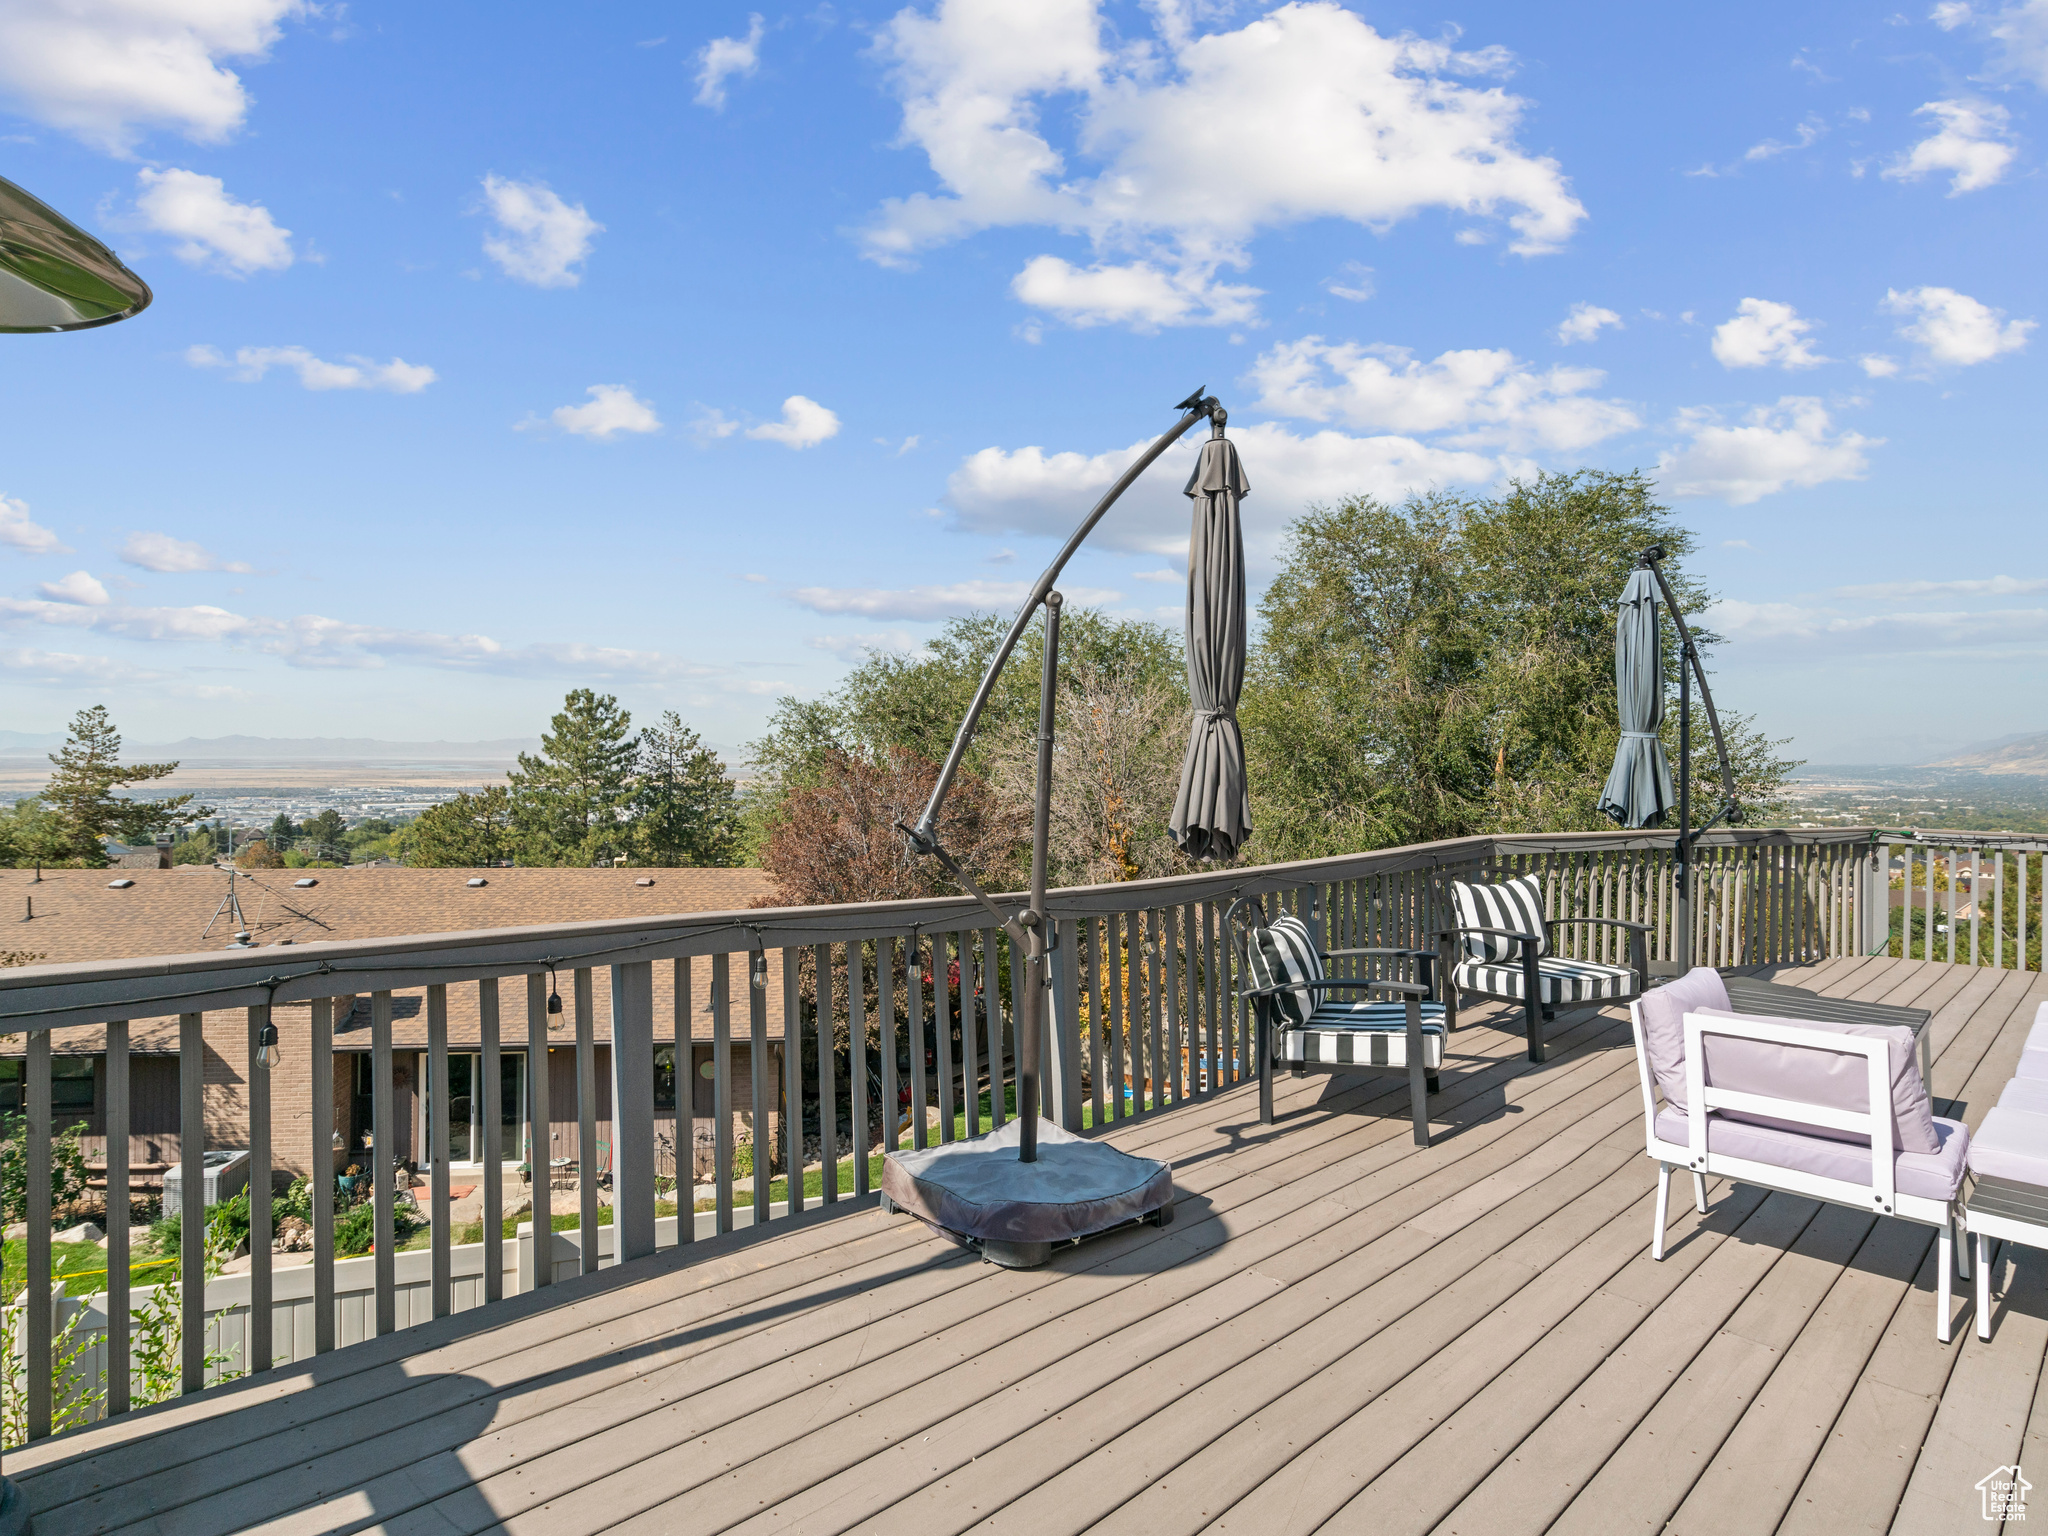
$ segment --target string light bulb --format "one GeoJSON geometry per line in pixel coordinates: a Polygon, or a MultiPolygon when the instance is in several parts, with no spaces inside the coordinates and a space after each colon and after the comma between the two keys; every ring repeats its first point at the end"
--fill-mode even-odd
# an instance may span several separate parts
{"type": "Polygon", "coordinates": [[[266,1020],[259,1028],[256,1058],[259,1065],[266,1070],[273,1069],[278,1066],[282,1058],[278,1030],[275,1024],[266,1020]]]}
{"type": "Polygon", "coordinates": [[[750,964],[750,984],[753,990],[766,992],[768,967],[765,951],[756,950],[753,954],[750,964]]]}
{"type": "Polygon", "coordinates": [[[550,990],[546,1006],[546,1010],[549,1015],[560,1015],[563,1011],[563,1006],[556,983],[556,974],[552,965],[549,969],[550,990]]]}

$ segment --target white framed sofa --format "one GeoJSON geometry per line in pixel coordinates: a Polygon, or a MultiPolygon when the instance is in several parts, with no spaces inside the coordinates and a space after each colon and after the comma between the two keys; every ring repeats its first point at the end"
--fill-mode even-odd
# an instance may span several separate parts
{"type": "Polygon", "coordinates": [[[1651,1256],[1663,1259],[1671,1173],[1682,1166],[1693,1174],[1697,1210],[1707,1211],[1705,1178],[1716,1176],[1934,1227],[1939,1235],[1937,1339],[1948,1342],[1956,1234],[1964,1223],[1960,1194],[1972,1138],[1963,1123],[1933,1115],[1911,1026],[1778,1017],[1735,1011],[1719,973],[1702,966],[1630,1004],[1645,1117],[1646,1153],[1660,1165],[1651,1256]]]}
{"type": "Polygon", "coordinates": [[[2012,1242],[2048,1251],[2048,1002],[2040,1003],[2015,1076],[2006,1083],[1996,1106],[1986,1113],[1970,1145],[1969,1160],[1973,1181],[1964,1221],[1974,1243],[1977,1268],[1977,1329],[1980,1340],[1991,1338],[1990,1270],[1994,1243],[2012,1242]]]}

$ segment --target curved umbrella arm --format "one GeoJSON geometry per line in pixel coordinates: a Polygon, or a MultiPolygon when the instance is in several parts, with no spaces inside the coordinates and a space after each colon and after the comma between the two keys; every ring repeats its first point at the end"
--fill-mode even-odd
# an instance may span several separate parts
{"type": "Polygon", "coordinates": [[[1733,821],[1739,808],[1734,779],[1723,732],[1700,657],[1677,600],[1661,568],[1662,548],[1657,547],[1643,553],[1642,562],[1655,578],[1681,643],[1681,666],[1689,664],[1698,683],[1716,749],[1724,796],[1723,808],[1705,825],[1710,826],[1725,817],[1733,821]]]}
{"type": "Polygon", "coordinates": [[[1020,609],[976,691],[943,766],[927,805],[916,826],[903,829],[918,852],[937,854],[936,826],[942,806],[960,767],[994,687],[1034,613],[1050,593],[1068,561],[1120,496],[1162,454],[1200,421],[1221,410],[1220,401],[1197,390],[1177,408],[1185,413],[1124,472],[1084,519],[1034,585],[1020,609]]]}

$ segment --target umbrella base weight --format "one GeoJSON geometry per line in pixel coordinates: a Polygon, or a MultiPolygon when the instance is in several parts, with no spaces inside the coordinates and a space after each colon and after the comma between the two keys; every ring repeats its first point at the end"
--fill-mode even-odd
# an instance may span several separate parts
{"type": "Polygon", "coordinates": [[[1173,1185],[1167,1164],[1127,1154],[1105,1143],[1076,1136],[1051,1123],[1038,1124],[1038,1159],[1026,1164],[1018,1160],[1018,1121],[970,1141],[887,1155],[882,1178],[882,1207],[915,1216],[945,1236],[977,1250],[987,1261],[1012,1268],[1034,1268],[1047,1262],[1064,1248],[1141,1223],[1167,1224],[1172,1218],[1173,1185]]]}

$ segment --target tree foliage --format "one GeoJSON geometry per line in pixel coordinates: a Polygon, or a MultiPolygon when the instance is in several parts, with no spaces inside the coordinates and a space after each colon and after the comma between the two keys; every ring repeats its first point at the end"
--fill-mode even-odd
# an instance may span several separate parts
{"type": "Polygon", "coordinates": [[[176,770],[177,763],[121,764],[121,737],[104,706],[93,706],[76,714],[63,747],[49,757],[55,770],[37,800],[51,820],[43,832],[44,846],[31,852],[46,862],[103,868],[108,861],[102,843],[108,837],[127,843],[148,842],[180,821],[209,813],[205,807],[189,808],[194,797],[188,794],[141,801],[116,793],[120,789],[165,778],[176,770]]]}
{"type": "MultiPolygon", "coordinates": [[[[1679,566],[1694,540],[1654,499],[1641,475],[1582,471],[1538,476],[1491,500],[1440,494],[1412,497],[1398,508],[1364,497],[1307,513],[1293,525],[1282,569],[1261,604],[1262,630],[1247,669],[1243,722],[1259,859],[1307,857],[1494,831],[1568,830],[1611,827],[1595,810],[1620,729],[1612,668],[1616,603],[1628,572],[1645,546],[1663,543],[1674,588],[1690,622],[1709,597],[1679,566]]],[[[1723,712],[1741,795],[1752,814],[1765,813],[1792,767],[1745,717],[1723,712]]],[[[1703,719],[1696,719],[1695,783],[1711,784],[1713,755],[1703,719]]],[[[1669,685],[1677,685],[1677,644],[1667,636],[1669,685]]],[[[1709,789],[1695,798],[1703,820],[1719,802],[1709,789]]],[[[1665,734],[1676,755],[1676,707],[1667,711],[1665,734]]],[[[1704,651],[1716,639],[1693,626],[1704,651]]]]}
{"type": "Polygon", "coordinates": [[[635,862],[664,867],[727,866],[736,860],[741,832],[735,789],[720,758],[671,710],[640,734],[632,838],[635,862]]]}
{"type": "Polygon", "coordinates": [[[631,731],[631,717],[612,694],[600,695],[589,689],[571,690],[543,737],[540,755],[522,754],[508,778],[522,859],[530,863],[580,865],[609,862],[627,851],[638,740],[631,731]]]}
{"type": "Polygon", "coordinates": [[[514,845],[513,816],[510,795],[504,787],[490,786],[474,793],[464,792],[421,813],[403,830],[402,841],[407,864],[419,867],[490,867],[511,857],[514,845]]]}

